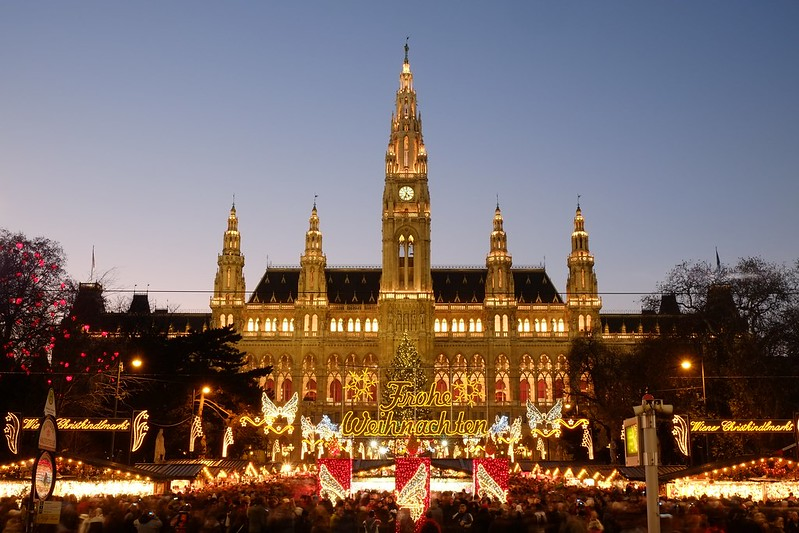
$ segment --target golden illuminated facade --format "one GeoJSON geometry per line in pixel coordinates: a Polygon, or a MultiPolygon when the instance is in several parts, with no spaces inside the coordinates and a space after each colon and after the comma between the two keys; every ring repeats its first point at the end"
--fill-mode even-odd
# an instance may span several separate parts
{"type": "Polygon", "coordinates": [[[406,45],[386,155],[384,191],[380,205],[382,224],[382,265],[371,268],[328,268],[317,206],[313,205],[299,266],[291,268],[268,267],[252,293],[246,298],[243,272],[244,262],[235,207],[230,210],[211,301],[212,325],[233,325],[243,336],[240,348],[248,353],[254,366],[272,365],[274,370],[265,386],[273,390],[276,403],[286,402],[297,391],[302,413],[317,422],[324,413],[337,423],[347,411],[375,411],[379,390],[369,399],[347,387],[354,373],[368,373],[380,387],[403,334],[415,344],[428,372],[429,384],[437,391],[456,391],[463,382],[479,383],[483,400],[470,403],[456,393],[450,411],[465,411],[469,418],[493,421],[496,414],[505,414],[512,418],[525,415],[528,399],[545,409],[567,393],[567,356],[572,338],[590,332],[632,339],[635,333],[618,336],[617,323],[627,329],[626,319],[600,318],[601,302],[583,215],[578,204],[571,236],[571,252],[567,261],[569,276],[564,300],[543,268],[513,267],[499,204],[486,227],[489,245],[484,268],[439,268],[431,266],[431,200],[428,187],[427,154],[406,45]]]}

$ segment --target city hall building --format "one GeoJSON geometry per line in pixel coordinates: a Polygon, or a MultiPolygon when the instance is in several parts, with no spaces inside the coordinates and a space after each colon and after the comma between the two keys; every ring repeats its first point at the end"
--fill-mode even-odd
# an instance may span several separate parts
{"type": "Polygon", "coordinates": [[[578,204],[571,233],[564,227],[564,239],[571,238],[567,284],[563,296],[553,284],[544,268],[514,268],[499,204],[492,216],[486,212],[486,264],[469,268],[439,268],[431,265],[431,219],[435,210],[429,194],[427,165],[428,159],[406,46],[385,158],[385,183],[380,201],[382,221],[382,264],[364,268],[330,268],[323,245],[323,216],[312,206],[299,266],[287,268],[268,267],[250,293],[243,276],[246,236],[239,233],[236,206],[230,209],[210,305],[214,327],[233,325],[243,336],[240,347],[250,355],[252,366],[273,365],[274,371],[265,386],[273,391],[276,405],[298,393],[302,413],[316,421],[325,413],[335,422],[350,410],[370,410],[376,417],[381,385],[399,344],[405,336],[417,348],[432,390],[452,392],[452,411],[466,411],[468,418],[493,421],[496,415],[524,416],[528,399],[545,410],[559,398],[568,397],[567,357],[573,337],[593,333],[628,342],[656,325],[645,315],[603,316],[585,219],[578,204]],[[373,394],[355,394],[347,382],[365,371],[372,379],[373,394]],[[467,382],[480,393],[478,402],[456,392],[467,382]]]}

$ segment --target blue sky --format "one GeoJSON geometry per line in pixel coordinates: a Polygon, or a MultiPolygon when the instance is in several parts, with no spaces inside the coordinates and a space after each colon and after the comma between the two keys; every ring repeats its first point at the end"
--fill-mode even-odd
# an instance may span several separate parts
{"type": "Polygon", "coordinates": [[[1,2],[0,6],[0,227],[60,241],[68,256],[67,270],[81,281],[89,278],[93,245],[98,273],[111,272],[108,288],[148,290],[161,308],[206,309],[233,194],[240,218],[248,290],[253,290],[266,265],[298,264],[315,193],[329,265],[378,265],[380,260],[380,207],[390,118],[407,35],[429,159],[434,265],[484,265],[497,195],[515,265],[545,264],[554,284],[564,292],[574,208],[579,193],[606,310],[638,310],[640,293],[651,292],[672,266],[684,260],[715,260],[715,246],[724,263],[755,254],[782,264],[799,258],[793,211],[799,195],[799,2],[678,1],[464,2],[1,2]]]}

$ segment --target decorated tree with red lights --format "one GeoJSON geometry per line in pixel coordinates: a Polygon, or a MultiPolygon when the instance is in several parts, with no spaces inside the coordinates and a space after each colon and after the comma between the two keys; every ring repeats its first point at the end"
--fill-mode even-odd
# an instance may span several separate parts
{"type": "Polygon", "coordinates": [[[0,381],[4,389],[15,374],[25,375],[47,372],[50,367],[53,347],[60,332],[60,324],[70,309],[73,284],[62,267],[65,261],[64,252],[58,243],[45,238],[31,239],[20,233],[12,233],[3,229],[0,233],[0,346],[2,353],[0,360],[0,381]]]}

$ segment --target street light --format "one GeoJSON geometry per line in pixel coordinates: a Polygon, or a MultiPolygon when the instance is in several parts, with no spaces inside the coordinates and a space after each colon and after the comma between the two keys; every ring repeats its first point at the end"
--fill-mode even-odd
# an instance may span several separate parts
{"type": "MultiPolygon", "coordinates": [[[[122,359],[119,359],[117,366],[117,374],[116,378],[113,417],[116,418],[118,414],[118,407],[120,396],[120,385],[121,377],[124,367],[122,359]]],[[[115,429],[112,432],[111,446],[109,459],[113,461],[114,457],[115,439],[115,429]]],[[[142,366],[142,361],[136,357],[130,363],[134,368],[138,368],[142,366]]]]}
{"type": "MultiPolygon", "coordinates": [[[[704,410],[704,414],[707,415],[707,403],[706,386],[704,364],[703,358],[700,358],[700,366],[702,389],[702,398],[704,410]]],[[[683,369],[688,370],[694,366],[690,360],[683,360],[680,365],[683,369]]]]}

